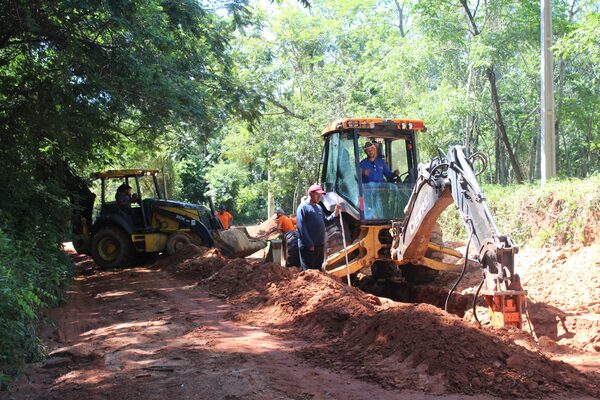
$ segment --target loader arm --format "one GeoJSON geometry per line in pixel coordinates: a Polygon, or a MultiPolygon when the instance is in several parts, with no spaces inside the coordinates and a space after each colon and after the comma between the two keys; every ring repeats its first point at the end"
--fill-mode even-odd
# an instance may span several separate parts
{"type": "Polygon", "coordinates": [[[452,255],[452,250],[437,247],[428,242],[434,225],[443,211],[452,203],[456,205],[469,236],[469,240],[479,252],[470,259],[483,269],[484,276],[482,293],[488,302],[501,302],[505,300],[501,292],[510,297],[510,303],[516,306],[515,314],[510,314],[502,307],[502,316],[496,316],[506,322],[506,316],[509,320],[518,318],[519,327],[521,319],[520,309],[524,300],[524,294],[518,276],[514,272],[514,256],[518,250],[511,238],[500,233],[477,180],[473,165],[474,160],[478,158],[485,164],[480,173],[485,169],[486,162],[482,155],[466,156],[462,146],[452,146],[446,155],[438,158],[427,164],[419,164],[417,181],[406,209],[404,221],[393,222],[391,232],[394,240],[391,248],[392,258],[397,264],[414,264],[442,270],[449,269],[452,264],[446,264],[426,257],[426,251],[430,248],[452,255]]]}

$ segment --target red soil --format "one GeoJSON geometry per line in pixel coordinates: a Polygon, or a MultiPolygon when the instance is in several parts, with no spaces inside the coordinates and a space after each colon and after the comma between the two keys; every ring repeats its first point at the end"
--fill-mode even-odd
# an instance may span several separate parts
{"type": "MultiPolygon", "coordinates": [[[[399,303],[365,293],[321,272],[286,269],[274,264],[242,259],[227,260],[216,251],[191,246],[174,256],[161,258],[148,268],[108,271],[98,271],[86,257],[77,256],[78,270],[66,305],[51,312],[56,328],[48,326],[42,334],[50,350],[58,350],[46,361],[32,366],[12,391],[16,399],[111,399],[126,398],[161,399],[165,397],[199,399],[323,399],[334,398],[357,399],[428,399],[435,393],[451,399],[456,395],[496,396],[505,398],[600,397],[600,375],[597,368],[582,365],[582,352],[560,343],[561,338],[538,334],[539,343],[526,333],[479,327],[465,319],[444,312],[432,305],[399,303]]],[[[534,307],[554,298],[549,294],[532,297],[530,313],[534,307]]],[[[597,338],[590,334],[585,349],[594,349],[597,338]]],[[[536,285],[530,280],[530,291],[537,293],[536,285]]]]}

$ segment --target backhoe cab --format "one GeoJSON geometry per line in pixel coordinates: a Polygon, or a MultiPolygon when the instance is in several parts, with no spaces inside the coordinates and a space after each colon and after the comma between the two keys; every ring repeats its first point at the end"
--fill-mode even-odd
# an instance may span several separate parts
{"type": "MultiPolygon", "coordinates": [[[[173,254],[179,249],[190,243],[207,247],[217,246],[224,255],[231,257],[242,257],[253,253],[266,246],[264,242],[251,239],[244,229],[235,229],[223,230],[220,222],[215,216],[214,207],[211,200],[208,207],[166,199],[160,190],[157,178],[158,170],[136,169],[114,170],[96,173],[93,177],[100,180],[100,198],[95,219],[91,222],[80,216],[79,223],[74,224],[74,232],[80,239],[74,243],[77,251],[81,253],[89,253],[100,267],[108,268],[128,265],[141,255],[162,252],[173,254]],[[129,207],[117,202],[117,189],[124,186],[130,186],[135,194],[129,207]]],[[[82,215],[91,215],[90,211],[82,215]]]]}
{"type": "MultiPolygon", "coordinates": [[[[404,221],[404,209],[408,203],[417,178],[417,160],[416,133],[426,131],[422,120],[344,119],[329,124],[322,133],[325,140],[321,180],[327,193],[322,200],[325,210],[332,210],[338,201],[343,207],[344,231],[347,243],[353,243],[344,249],[342,243],[340,226],[333,227],[328,234],[329,254],[326,261],[326,271],[340,277],[372,267],[372,273],[380,277],[389,277],[398,271],[391,257],[392,238],[390,234],[393,222],[404,221]],[[367,142],[376,144],[377,157],[385,162],[391,171],[398,170],[398,175],[390,179],[385,177],[381,183],[366,178],[360,164],[366,157],[363,148],[367,142]],[[346,251],[349,257],[349,266],[345,264],[346,251]]],[[[438,270],[410,264],[402,266],[402,273],[405,279],[417,283],[423,283],[433,280],[438,270]]],[[[440,232],[434,232],[434,241],[441,242],[440,232]]],[[[454,267],[438,265],[438,269],[446,269],[454,267]]],[[[367,160],[363,165],[369,167],[372,163],[367,160]]]]}

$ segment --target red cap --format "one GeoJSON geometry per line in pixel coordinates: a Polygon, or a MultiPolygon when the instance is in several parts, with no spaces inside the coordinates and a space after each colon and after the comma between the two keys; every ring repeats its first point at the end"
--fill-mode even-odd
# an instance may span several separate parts
{"type": "Polygon", "coordinates": [[[322,188],[320,185],[315,184],[311,186],[310,187],[307,193],[309,194],[315,192],[322,194],[324,194],[326,193],[322,188]]]}

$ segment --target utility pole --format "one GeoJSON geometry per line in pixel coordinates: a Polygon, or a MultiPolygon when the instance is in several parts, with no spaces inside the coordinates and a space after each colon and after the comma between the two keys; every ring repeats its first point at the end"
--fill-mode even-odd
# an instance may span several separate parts
{"type": "Polygon", "coordinates": [[[541,146],[541,177],[542,185],[546,184],[546,179],[556,177],[555,127],[554,121],[553,70],[553,58],[551,49],[552,45],[552,15],[551,0],[540,0],[541,14],[541,138],[540,142],[541,146]]]}

